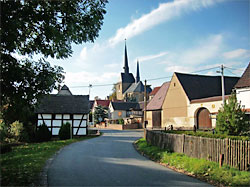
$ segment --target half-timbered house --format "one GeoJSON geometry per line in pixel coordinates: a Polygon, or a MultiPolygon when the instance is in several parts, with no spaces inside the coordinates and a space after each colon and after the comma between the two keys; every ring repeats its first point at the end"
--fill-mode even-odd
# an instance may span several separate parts
{"type": "Polygon", "coordinates": [[[72,127],[72,135],[87,135],[87,128],[89,109],[89,95],[73,95],[68,88],[65,84],[57,94],[52,94],[44,96],[40,103],[34,112],[37,114],[37,125],[46,124],[53,135],[58,135],[60,127],[65,123],[70,123],[72,127]]]}

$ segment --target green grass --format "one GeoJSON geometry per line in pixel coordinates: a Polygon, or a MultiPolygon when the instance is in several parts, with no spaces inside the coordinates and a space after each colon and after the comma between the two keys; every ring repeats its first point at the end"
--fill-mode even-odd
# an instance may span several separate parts
{"type": "Polygon", "coordinates": [[[163,163],[178,169],[182,170],[207,181],[213,181],[213,184],[222,184],[228,186],[250,186],[250,172],[244,171],[240,171],[234,168],[230,168],[229,166],[224,166],[220,168],[218,163],[209,161],[202,159],[191,158],[183,154],[177,153],[173,153],[148,144],[145,139],[139,139],[136,143],[138,150],[142,152],[153,160],[163,163]]]}
{"type": "Polygon", "coordinates": [[[246,140],[250,141],[250,137],[248,136],[231,136],[223,134],[213,134],[212,132],[196,131],[197,132],[191,131],[174,130],[167,130],[169,131],[164,131],[165,133],[182,134],[190,135],[195,136],[205,137],[212,138],[216,138],[223,139],[228,138],[234,140],[246,140]]]}
{"type": "Polygon", "coordinates": [[[72,143],[83,140],[88,139],[95,136],[87,136],[82,138],[74,139],[55,141],[40,143],[35,143],[18,146],[12,148],[12,151],[1,155],[0,159],[1,171],[1,186],[27,186],[32,183],[38,179],[40,173],[45,165],[46,161],[51,157],[59,150],[63,147],[72,143]]]}

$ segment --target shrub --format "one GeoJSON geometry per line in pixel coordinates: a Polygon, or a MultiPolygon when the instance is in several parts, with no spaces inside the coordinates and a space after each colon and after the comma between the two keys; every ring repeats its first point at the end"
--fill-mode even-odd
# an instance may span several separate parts
{"type": "Polygon", "coordinates": [[[0,120],[0,142],[4,142],[7,137],[8,132],[6,124],[2,121],[4,120],[0,120]]]}
{"type": "Polygon", "coordinates": [[[63,124],[60,129],[59,132],[59,137],[61,140],[65,140],[70,138],[70,130],[71,126],[70,123],[66,122],[68,123],[63,124]]]}
{"type": "Polygon", "coordinates": [[[237,101],[236,94],[233,93],[229,98],[227,103],[226,101],[222,109],[220,109],[217,116],[216,125],[216,132],[229,135],[239,135],[240,133],[249,131],[249,125],[247,122],[247,118],[244,111],[242,110],[241,106],[237,101]]]}
{"type": "Polygon", "coordinates": [[[50,140],[52,136],[51,131],[49,131],[48,127],[44,124],[43,124],[39,126],[38,127],[35,137],[36,137],[36,141],[39,142],[49,141],[50,140]]]}
{"type": "Polygon", "coordinates": [[[122,119],[118,119],[118,124],[124,124],[124,120],[122,119]]]}
{"type": "Polygon", "coordinates": [[[7,134],[6,141],[12,143],[16,143],[20,141],[22,137],[23,134],[25,133],[24,130],[23,124],[18,121],[16,121],[12,123],[8,129],[7,134]]]}

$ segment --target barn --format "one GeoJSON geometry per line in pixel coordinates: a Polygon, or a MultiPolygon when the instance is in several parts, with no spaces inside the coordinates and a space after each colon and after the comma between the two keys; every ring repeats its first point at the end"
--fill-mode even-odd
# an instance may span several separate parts
{"type": "MultiPolygon", "coordinates": [[[[172,77],[165,99],[162,106],[162,127],[167,127],[171,125],[175,128],[190,129],[196,126],[197,129],[208,129],[215,128],[216,124],[216,114],[222,105],[221,86],[221,77],[219,76],[196,75],[192,74],[187,74],[179,73],[175,72],[172,77]]],[[[240,78],[236,77],[232,77],[224,76],[225,95],[225,99],[228,99],[232,91],[234,86],[240,78]]]]}
{"type": "Polygon", "coordinates": [[[46,124],[53,135],[59,135],[59,130],[62,124],[69,122],[72,126],[72,131],[73,135],[87,135],[88,118],[89,110],[89,95],[73,95],[68,88],[65,84],[57,94],[52,94],[44,96],[35,111],[37,115],[37,125],[46,124]]]}

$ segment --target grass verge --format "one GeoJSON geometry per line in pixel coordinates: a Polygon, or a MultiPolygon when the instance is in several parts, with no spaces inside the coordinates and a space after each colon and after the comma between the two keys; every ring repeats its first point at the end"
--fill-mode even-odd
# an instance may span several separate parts
{"type": "Polygon", "coordinates": [[[34,182],[34,181],[38,180],[39,175],[45,165],[46,161],[51,157],[59,150],[63,147],[72,143],[79,141],[85,140],[97,136],[87,136],[83,137],[74,139],[54,141],[39,143],[26,144],[24,145],[13,147],[11,152],[6,153],[1,155],[0,159],[1,171],[1,186],[27,186],[34,182]]]}
{"type": "Polygon", "coordinates": [[[206,181],[215,185],[236,186],[250,186],[250,172],[244,171],[240,171],[234,168],[230,168],[229,166],[224,166],[220,168],[218,163],[209,161],[202,159],[193,158],[189,157],[184,154],[177,153],[173,153],[148,144],[145,139],[141,139],[137,141],[136,140],[135,144],[138,150],[143,154],[144,154],[151,159],[160,163],[178,171],[180,171],[200,179],[206,181]]]}

